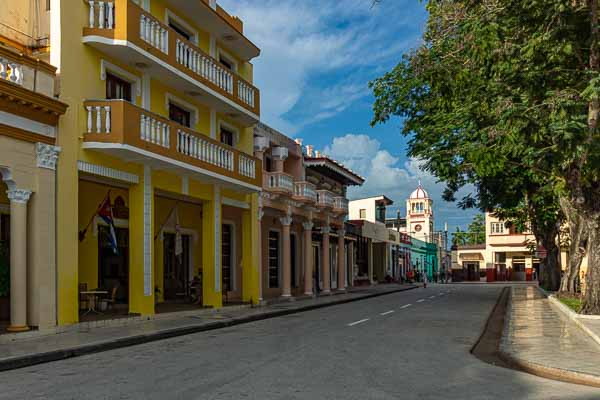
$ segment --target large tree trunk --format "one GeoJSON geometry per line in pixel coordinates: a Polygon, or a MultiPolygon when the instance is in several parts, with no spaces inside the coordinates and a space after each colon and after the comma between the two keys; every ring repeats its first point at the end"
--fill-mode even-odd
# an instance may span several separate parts
{"type": "Polygon", "coordinates": [[[569,257],[565,268],[565,272],[562,279],[560,291],[572,294],[577,293],[577,279],[579,275],[581,263],[585,255],[587,239],[586,232],[586,225],[577,209],[567,199],[563,198],[560,201],[562,211],[566,218],[569,230],[569,257]]]}
{"type": "Polygon", "coordinates": [[[552,291],[558,291],[560,287],[561,281],[560,254],[560,248],[557,243],[557,230],[553,229],[542,236],[541,243],[547,251],[546,257],[543,261],[543,265],[540,284],[545,290],[552,291]]]}
{"type": "Polygon", "coordinates": [[[587,254],[588,256],[588,268],[586,274],[586,287],[581,312],[583,314],[600,314],[600,214],[597,213],[587,220],[588,232],[587,254]]]}

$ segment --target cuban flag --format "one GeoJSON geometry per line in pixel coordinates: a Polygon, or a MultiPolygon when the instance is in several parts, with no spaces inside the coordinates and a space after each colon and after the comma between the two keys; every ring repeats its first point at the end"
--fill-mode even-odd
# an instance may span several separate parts
{"type": "Polygon", "coordinates": [[[114,221],[113,217],[111,204],[110,199],[110,193],[108,193],[106,197],[100,206],[98,210],[98,214],[109,227],[110,231],[110,244],[112,249],[115,254],[118,254],[117,240],[114,225],[114,221]]]}

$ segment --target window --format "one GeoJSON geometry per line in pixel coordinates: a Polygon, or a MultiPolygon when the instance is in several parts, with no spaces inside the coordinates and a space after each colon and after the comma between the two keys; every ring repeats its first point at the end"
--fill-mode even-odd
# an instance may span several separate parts
{"type": "Polygon", "coordinates": [[[106,99],[119,99],[124,100],[131,101],[132,97],[131,83],[110,73],[106,73],[106,99]]]}
{"type": "Polygon", "coordinates": [[[180,35],[184,37],[187,40],[191,40],[193,36],[193,35],[189,33],[183,28],[178,24],[174,22],[170,19],[168,25],[180,35]]]}
{"type": "Polygon", "coordinates": [[[169,103],[169,119],[178,123],[186,127],[191,127],[191,112],[170,102],[169,103]]]}
{"type": "Polygon", "coordinates": [[[386,207],[383,205],[378,205],[376,209],[376,220],[380,222],[385,222],[386,212],[386,207]]]}
{"type": "Polygon", "coordinates": [[[505,264],[506,262],[506,253],[504,252],[498,252],[494,253],[494,262],[497,264],[505,264]]]}
{"type": "Polygon", "coordinates": [[[223,127],[221,127],[220,130],[220,139],[221,143],[226,144],[233,147],[234,145],[234,133],[230,130],[223,127]]]}
{"type": "Polygon", "coordinates": [[[491,225],[491,233],[492,235],[497,234],[504,234],[505,230],[505,227],[503,222],[492,222],[491,225]]]}
{"type": "Polygon", "coordinates": [[[222,227],[222,285],[224,291],[229,291],[234,290],[232,272],[233,268],[232,251],[233,246],[232,245],[232,230],[233,232],[232,225],[228,224],[223,224],[222,227]]]}
{"type": "Polygon", "coordinates": [[[359,218],[362,219],[366,219],[366,209],[360,209],[359,212],[359,218]]]}
{"type": "Polygon", "coordinates": [[[268,239],[269,272],[268,276],[269,280],[269,288],[275,288],[279,287],[279,271],[280,259],[279,244],[280,240],[279,236],[279,232],[274,231],[270,231],[268,236],[269,240],[268,239]]]}
{"type": "Polygon", "coordinates": [[[268,172],[273,172],[272,167],[273,169],[272,162],[272,158],[267,156],[266,158],[265,156],[265,170],[268,172]]]}
{"type": "Polygon", "coordinates": [[[230,70],[233,70],[233,64],[228,60],[221,55],[219,58],[219,62],[225,67],[230,70]]]}

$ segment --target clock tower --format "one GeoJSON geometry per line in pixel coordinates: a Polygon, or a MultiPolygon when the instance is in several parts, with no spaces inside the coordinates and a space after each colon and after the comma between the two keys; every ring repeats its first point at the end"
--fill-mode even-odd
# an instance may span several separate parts
{"type": "Polygon", "coordinates": [[[432,238],[434,218],[433,213],[432,200],[419,182],[418,186],[411,194],[407,202],[407,233],[412,237],[427,242],[431,242],[432,238]]]}

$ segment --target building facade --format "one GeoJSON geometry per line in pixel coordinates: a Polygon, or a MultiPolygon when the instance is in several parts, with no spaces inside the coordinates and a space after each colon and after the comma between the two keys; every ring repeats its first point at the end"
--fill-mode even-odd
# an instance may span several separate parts
{"type": "Polygon", "coordinates": [[[300,140],[295,141],[262,123],[255,128],[254,147],[256,157],[263,161],[263,191],[260,198],[260,224],[262,277],[261,284],[264,299],[283,297],[311,296],[316,293],[328,294],[333,290],[343,291],[353,283],[348,278],[352,276],[356,236],[346,231],[345,219],[348,212],[348,202],[346,198],[347,186],[363,184],[364,179],[334,160],[313,150],[312,146],[307,146],[303,149],[300,140]]]}

